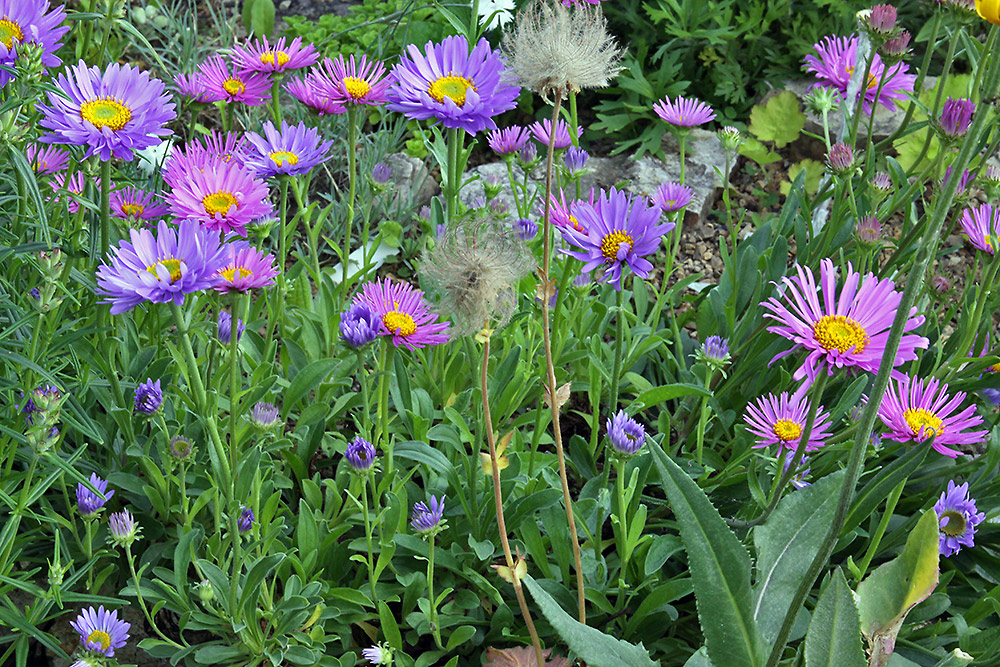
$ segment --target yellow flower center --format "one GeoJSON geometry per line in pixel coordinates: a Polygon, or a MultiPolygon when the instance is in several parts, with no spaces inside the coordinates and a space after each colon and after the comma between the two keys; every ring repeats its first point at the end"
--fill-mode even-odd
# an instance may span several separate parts
{"type": "Polygon", "coordinates": [[[218,213],[225,217],[233,206],[239,208],[239,202],[233,194],[223,191],[208,194],[202,200],[206,213],[213,216],[218,213]]]}
{"type": "Polygon", "coordinates": [[[442,102],[446,96],[452,100],[459,108],[465,104],[467,91],[470,87],[474,92],[476,89],[472,81],[463,77],[453,75],[441,77],[432,82],[429,88],[429,95],[438,102],[442,102]]]}
{"type": "Polygon", "coordinates": [[[13,46],[13,40],[23,41],[24,36],[21,28],[19,24],[5,15],[0,21],[0,41],[10,50],[13,46]]]}
{"type": "Polygon", "coordinates": [[[943,428],[943,423],[941,419],[932,412],[922,408],[905,410],[903,417],[911,429],[914,436],[919,436],[922,428],[923,428],[924,437],[929,437],[933,435],[941,435],[943,428]]]}
{"type": "Polygon", "coordinates": [[[633,237],[624,231],[614,231],[602,238],[601,247],[601,251],[607,262],[613,262],[617,260],[619,249],[622,244],[628,244],[630,249],[633,245],[633,237]]]}
{"type": "Polygon", "coordinates": [[[786,442],[798,440],[801,436],[802,428],[797,422],[786,419],[782,419],[775,422],[773,429],[776,436],[781,440],[786,442]]]}
{"type": "Polygon", "coordinates": [[[162,278],[158,272],[157,267],[161,266],[165,268],[169,274],[170,284],[177,282],[181,277],[181,260],[173,258],[159,260],[152,265],[147,267],[147,271],[159,279],[162,278]]]}
{"type": "Polygon", "coordinates": [[[394,310],[385,314],[382,319],[383,323],[390,332],[404,337],[414,334],[417,329],[416,325],[412,317],[408,314],[394,310]]]}
{"type": "Polygon", "coordinates": [[[243,93],[246,89],[246,84],[236,77],[230,78],[223,82],[222,87],[229,95],[235,96],[243,93]]]}
{"type": "Polygon", "coordinates": [[[988,367],[988,370],[994,373],[1000,373],[1000,363],[997,363],[992,365],[988,367]]]}
{"type": "Polygon", "coordinates": [[[963,535],[966,530],[966,519],[964,515],[954,510],[945,510],[941,515],[940,529],[947,537],[957,537],[963,535]]]}
{"type": "Polygon", "coordinates": [[[583,231],[583,228],[575,216],[569,214],[568,219],[573,226],[575,230],[579,231],[583,231]]]}
{"type": "Polygon", "coordinates": [[[219,270],[219,274],[228,282],[232,283],[239,279],[241,279],[251,275],[252,271],[244,267],[229,266],[223,269],[219,270]]]}
{"type": "Polygon", "coordinates": [[[286,162],[289,166],[293,166],[297,164],[299,160],[298,156],[294,152],[288,151],[276,151],[269,154],[270,159],[280,168],[286,162]]]}
{"type": "Polygon", "coordinates": [[[106,651],[110,648],[111,642],[111,638],[109,634],[102,630],[95,630],[88,636],[87,641],[88,643],[93,642],[99,642],[102,651],[106,651]]]}
{"type": "Polygon", "coordinates": [[[282,66],[289,62],[290,56],[282,50],[275,50],[273,51],[266,51],[260,55],[260,60],[263,64],[282,66]]]}
{"type": "Polygon", "coordinates": [[[98,130],[107,127],[115,131],[121,130],[132,118],[132,111],[128,106],[110,97],[106,97],[84,102],[81,106],[81,117],[95,126],[98,130]]]}
{"type": "Polygon", "coordinates": [[[815,323],[813,328],[814,338],[826,351],[835,349],[842,353],[846,352],[853,347],[855,353],[862,353],[869,341],[869,336],[857,321],[842,315],[832,316],[826,315],[815,323]]]}
{"type": "Polygon", "coordinates": [[[125,216],[138,218],[144,212],[144,206],[134,203],[125,203],[121,205],[121,211],[125,216]]]}
{"type": "Polygon", "coordinates": [[[984,243],[991,254],[994,248],[993,241],[993,235],[987,233],[984,237],[984,243]]]}
{"type": "MultiPolygon", "coordinates": [[[[349,96],[356,100],[364,98],[371,91],[371,85],[363,79],[352,77],[345,77],[343,80],[343,86],[349,96]]],[[[463,102],[464,100],[464,90],[463,92],[463,102]]]]}
{"type": "MultiPolygon", "coordinates": [[[[878,82],[878,78],[872,73],[868,73],[868,83],[867,88],[870,90],[877,88],[878,82]]],[[[846,69],[847,77],[853,77],[854,68],[853,66],[848,66],[846,69]]]]}

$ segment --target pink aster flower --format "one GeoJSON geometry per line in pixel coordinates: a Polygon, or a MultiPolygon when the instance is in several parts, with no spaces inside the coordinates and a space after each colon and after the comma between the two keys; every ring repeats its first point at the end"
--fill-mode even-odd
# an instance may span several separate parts
{"type": "Polygon", "coordinates": [[[530,134],[527,129],[518,125],[512,125],[506,128],[493,130],[488,135],[488,143],[491,149],[500,156],[512,155],[518,152],[527,142],[530,138],[530,134]]]}
{"type": "MultiPolygon", "coordinates": [[[[848,86],[854,70],[858,36],[853,35],[849,38],[828,36],[813,46],[819,55],[809,55],[805,57],[805,70],[814,73],[819,81],[815,86],[828,86],[838,91],[843,99],[846,95],[848,86]]],[[[875,54],[870,70],[867,82],[862,82],[864,114],[870,113],[873,105],[876,101],[889,110],[895,109],[894,102],[906,100],[906,93],[912,92],[916,77],[908,72],[908,66],[901,62],[890,67],[885,75],[885,81],[879,93],[878,88],[886,69],[879,55],[875,54]]]]}
{"type": "Polygon", "coordinates": [[[271,78],[265,73],[244,70],[237,67],[231,69],[222,56],[215,55],[199,65],[197,77],[203,88],[202,100],[210,102],[220,101],[231,102],[238,102],[251,106],[262,106],[270,100],[271,78]]]}
{"type": "MultiPolygon", "coordinates": [[[[803,347],[808,353],[806,359],[793,375],[796,381],[808,377],[810,385],[824,366],[830,376],[839,368],[855,368],[876,374],[885,348],[893,319],[902,297],[891,280],[879,280],[871,272],[863,278],[849,263],[838,295],[835,267],[829,258],[821,261],[821,278],[818,286],[809,267],[796,266],[797,276],[782,278],[783,301],[773,296],[760,304],[769,311],[765,316],[776,321],[768,330],[793,341],[792,349],[774,356],[771,363],[803,347]]],[[[928,339],[917,335],[903,335],[893,366],[916,359],[916,349],[928,347],[928,339]]],[[[920,326],[924,320],[913,307],[903,331],[908,332],[920,326]]]]}
{"type": "Polygon", "coordinates": [[[128,186],[122,189],[112,192],[110,198],[110,212],[112,216],[126,220],[148,222],[162,217],[168,213],[169,209],[154,196],[154,194],[138,188],[128,186]]]}
{"type": "Polygon", "coordinates": [[[317,73],[313,71],[304,77],[290,80],[284,86],[285,90],[294,98],[320,116],[344,113],[346,109],[341,103],[327,96],[321,95],[318,91],[317,73]]]}
{"type": "MultiPolygon", "coordinates": [[[[768,394],[757,399],[755,404],[748,404],[744,418],[750,432],[757,436],[757,444],[753,447],[760,448],[775,444],[792,451],[797,450],[807,420],[810,404],[805,397],[804,387],[792,395],[782,391],[781,395],[768,394]]],[[[823,446],[826,439],[830,437],[830,415],[820,405],[817,409],[815,421],[806,446],[807,453],[823,446]]]]}
{"type": "Polygon", "coordinates": [[[354,297],[353,303],[366,305],[377,317],[380,322],[379,335],[392,337],[392,344],[397,347],[404,346],[410,350],[430,345],[435,345],[447,342],[450,323],[437,321],[437,316],[430,312],[423,298],[423,292],[404,282],[394,282],[386,278],[366,283],[362,286],[362,291],[354,297]]]}
{"type": "Polygon", "coordinates": [[[983,203],[977,207],[964,209],[960,223],[963,231],[968,235],[970,243],[975,247],[993,256],[997,242],[1000,237],[1000,211],[988,203],[983,203]]]}
{"type": "Polygon", "coordinates": [[[671,182],[660,184],[652,197],[652,203],[666,213],[678,211],[686,207],[690,202],[693,196],[693,190],[689,187],[681,183],[671,182]]]}
{"type": "Polygon", "coordinates": [[[204,171],[206,164],[230,163],[243,167],[243,156],[246,146],[246,136],[241,133],[223,133],[213,130],[209,135],[193,139],[181,148],[171,152],[164,164],[162,172],[164,181],[173,188],[189,178],[191,173],[204,171]]]}
{"type": "MultiPolygon", "coordinates": [[[[41,49],[40,62],[47,68],[58,66],[63,62],[55,55],[62,45],[61,38],[70,30],[70,26],[65,24],[66,16],[64,6],[60,5],[49,11],[49,0],[0,0],[0,66],[15,69],[19,52],[24,45],[33,44],[41,49]]],[[[13,75],[0,68],[0,89],[13,79],[13,75]]]]}
{"type": "Polygon", "coordinates": [[[943,455],[954,459],[963,452],[953,449],[947,445],[969,445],[983,441],[989,433],[985,430],[963,432],[963,430],[981,425],[984,421],[976,414],[976,407],[973,403],[956,414],[952,414],[960,407],[966,397],[965,392],[958,392],[953,397],[948,395],[948,385],[935,378],[924,380],[903,375],[898,379],[892,379],[878,410],[878,416],[889,430],[884,437],[900,442],[921,442],[933,436],[932,448],[943,455]]]}
{"type": "Polygon", "coordinates": [[[281,174],[296,175],[305,173],[326,159],[333,142],[322,140],[317,129],[308,127],[302,123],[293,126],[283,121],[279,132],[269,120],[263,127],[264,136],[251,132],[245,134],[249,145],[244,153],[245,165],[261,177],[272,177],[281,174]]]}
{"type": "Polygon", "coordinates": [[[678,96],[675,100],[671,100],[668,96],[653,105],[653,110],[661,119],[674,126],[688,128],[704,124],[715,119],[716,115],[710,106],[700,100],[678,96]]]}
{"type": "Polygon", "coordinates": [[[193,74],[182,73],[175,75],[174,82],[174,86],[176,90],[181,96],[189,99],[194,102],[209,102],[208,97],[203,84],[198,73],[193,74]]]}
{"type": "Polygon", "coordinates": [[[313,84],[318,95],[343,105],[380,105],[386,103],[386,94],[393,81],[392,76],[386,76],[386,71],[382,62],[368,59],[363,55],[358,63],[352,54],[347,61],[341,54],[335,59],[326,58],[319,66],[313,84]]]}
{"type": "Polygon", "coordinates": [[[65,169],[69,161],[69,154],[65,151],[54,146],[41,146],[36,144],[32,144],[27,147],[26,152],[27,161],[33,170],[39,174],[54,174],[65,169]]]}
{"type": "MultiPolygon", "coordinates": [[[[534,138],[544,146],[548,146],[552,136],[552,123],[550,118],[546,118],[541,121],[536,121],[529,128],[534,138]]],[[[572,143],[569,126],[564,120],[559,119],[556,124],[554,149],[559,150],[568,148],[572,143]]],[[[577,127],[577,132],[578,138],[582,133],[582,127],[577,127]]]]}
{"type": "Polygon", "coordinates": [[[234,46],[232,50],[232,57],[235,64],[241,69],[248,72],[255,72],[278,73],[310,66],[317,62],[319,55],[312,44],[302,45],[301,37],[296,37],[289,44],[283,36],[272,44],[264,36],[257,40],[234,46]]]}
{"type": "MultiPolygon", "coordinates": [[[[572,207],[576,200],[567,201],[565,192],[559,188],[558,195],[554,192],[550,196],[550,222],[562,232],[564,236],[570,233],[574,233],[586,235],[586,231],[583,225],[573,212],[572,207]]],[[[595,194],[592,189],[587,202],[592,206],[595,201],[595,194]]],[[[544,205],[538,204],[538,213],[540,217],[544,216],[544,205]]]]}
{"type": "Polygon", "coordinates": [[[226,245],[226,263],[217,271],[218,281],[214,286],[217,291],[224,292],[246,292],[252,289],[266,287],[272,285],[279,271],[274,265],[275,257],[271,254],[265,254],[242,240],[238,240],[226,245]]]}
{"type": "MultiPolygon", "coordinates": [[[[70,176],[68,181],[64,173],[58,173],[53,175],[53,179],[49,182],[50,187],[57,193],[52,201],[59,202],[63,200],[59,193],[64,191],[74,195],[82,195],[85,185],[85,181],[82,171],[77,171],[70,176]]],[[[78,211],[80,205],[74,197],[66,197],[66,203],[68,212],[72,214],[78,211]]]]}
{"type": "Polygon", "coordinates": [[[210,229],[225,233],[234,232],[241,236],[246,236],[246,225],[255,220],[272,213],[273,206],[268,198],[268,189],[265,182],[254,177],[251,171],[231,161],[227,162],[206,163],[202,171],[190,171],[188,178],[177,184],[167,197],[172,215],[182,219],[195,220],[210,229]]]}

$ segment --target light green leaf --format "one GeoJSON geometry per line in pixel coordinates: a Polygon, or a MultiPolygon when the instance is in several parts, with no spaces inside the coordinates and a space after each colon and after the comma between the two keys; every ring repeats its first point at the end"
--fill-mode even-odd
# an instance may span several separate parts
{"type": "Polygon", "coordinates": [[[764,104],[755,105],[751,111],[749,130],[758,140],[773,142],[777,148],[781,148],[796,140],[804,127],[806,118],[794,93],[790,91],[783,91],[767,100],[764,104]]]}
{"type": "Polygon", "coordinates": [[[837,568],[821,594],[813,615],[805,640],[805,659],[806,667],[865,667],[866,661],[862,648],[858,614],[853,597],[842,571],[837,568]]]}
{"type": "Polygon", "coordinates": [[[754,161],[763,168],[767,165],[781,160],[781,156],[772,151],[760,141],[752,137],[746,137],[745,141],[738,149],[738,153],[754,161]]]}
{"type": "Polygon", "coordinates": [[[783,181],[780,186],[781,193],[787,196],[791,190],[792,184],[799,173],[804,171],[806,173],[805,182],[805,189],[808,194],[812,195],[816,193],[825,168],[823,163],[810,159],[805,159],[789,167],[788,174],[789,180],[783,181]]]}
{"type": "Polygon", "coordinates": [[[283,418],[286,418],[296,403],[319,385],[336,366],[338,362],[334,359],[322,359],[310,363],[297,373],[284,395],[283,404],[283,418]]]}

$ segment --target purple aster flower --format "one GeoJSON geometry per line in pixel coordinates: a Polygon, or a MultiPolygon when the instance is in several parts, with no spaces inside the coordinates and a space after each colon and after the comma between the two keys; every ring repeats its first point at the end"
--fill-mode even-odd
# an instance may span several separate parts
{"type": "Polygon", "coordinates": [[[893,185],[890,176],[885,172],[876,172],[871,181],[871,184],[874,189],[883,195],[889,193],[892,189],[893,185]]]}
{"type": "Polygon", "coordinates": [[[281,424],[281,420],[279,416],[279,409],[276,405],[269,402],[262,401],[255,404],[251,410],[250,415],[250,422],[257,428],[264,431],[270,431],[275,429],[281,424]]]}
{"type": "Polygon", "coordinates": [[[981,390],[984,397],[988,400],[994,405],[1000,405],[1000,390],[992,388],[985,388],[981,390]]]}
{"type": "Polygon", "coordinates": [[[127,509],[120,512],[110,514],[108,521],[108,525],[110,533],[108,538],[111,542],[120,546],[129,546],[139,538],[141,530],[134,518],[127,509]]]}
{"type": "Polygon", "coordinates": [[[404,346],[411,350],[429,345],[434,345],[447,342],[450,323],[437,321],[437,316],[431,313],[423,299],[423,292],[404,282],[393,282],[388,278],[366,283],[362,286],[362,292],[355,296],[353,303],[366,305],[380,321],[379,335],[390,336],[395,347],[404,346]]]}
{"type": "MultiPolygon", "coordinates": [[[[964,193],[973,179],[972,173],[967,169],[963,171],[956,189],[956,195],[964,193]]],[[[950,165],[945,171],[944,176],[939,183],[939,187],[943,189],[951,177],[952,173],[952,168],[950,165]]]]}
{"type": "Polygon", "coordinates": [[[241,236],[246,236],[246,225],[257,219],[272,214],[273,206],[268,197],[268,189],[265,182],[254,177],[251,171],[232,160],[226,162],[205,162],[203,170],[187,172],[187,178],[178,183],[167,197],[172,214],[178,218],[199,222],[207,229],[225,233],[234,232],[241,236]]]}
{"type": "Polygon", "coordinates": [[[707,363],[717,366],[725,364],[729,360],[730,354],[728,341],[724,338],[717,335],[713,335],[708,337],[701,347],[698,354],[699,358],[707,363]]]}
{"type": "Polygon", "coordinates": [[[65,151],[54,146],[41,146],[36,144],[32,144],[27,147],[26,152],[27,160],[33,170],[39,174],[54,174],[65,169],[69,161],[69,154],[65,151]]]}
{"type": "Polygon", "coordinates": [[[473,135],[479,131],[497,129],[493,116],[515,107],[520,88],[507,82],[502,61],[498,53],[494,52],[485,38],[480,40],[470,54],[468,42],[464,36],[446,37],[439,45],[427,41],[424,54],[414,45],[409,45],[392,72],[395,82],[388,92],[389,108],[417,120],[435,119],[448,128],[460,128],[473,135]]]}
{"type": "Polygon", "coordinates": [[[96,494],[88,489],[84,484],[78,483],[76,491],[77,505],[80,515],[85,518],[90,518],[96,515],[98,512],[114,494],[114,490],[107,491],[108,482],[99,477],[96,473],[92,473],[89,481],[100,493],[96,494]]]}
{"type": "Polygon", "coordinates": [[[564,156],[565,167],[572,173],[583,170],[589,158],[589,154],[584,149],[573,146],[570,146],[564,156]]]}
{"type": "Polygon", "coordinates": [[[38,103],[35,108],[44,115],[38,124],[52,132],[38,139],[44,143],[66,144],[86,147],[86,156],[98,155],[103,162],[115,157],[126,160],[132,160],[134,150],[141,150],[162,143],[160,138],[172,134],[165,125],[176,117],[175,108],[161,81],[138,69],[113,63],[102,73],[98,67],[89,68],[82,59],[76,66],[69,67],[55,79],[57,91],[48,92],[49,105],[38,103]]]}
{"type": "Polygon", "coordinates": [[[376,454],[376,450],[372,444],[360,436],[357,436],[347,447],[344,456],[348,463],[355,472],[366,472],[372,469],[375,462],[376,454]]]}
{"type": "Polygon", "coordinates": [[[688,128],[704,124],[715,119],[716,115],[710,106],[700,100],[678,96],[675,100],[671,100],[668,96],[653,105],[653,110],[661,119],[674,126],[688,128]]]}
{"type": "Polygon", "coordinates": [[[965,392],[958,392],[953,397],[948,394],[948,385],[935,378],[930,378],[925,382],[921,379],[903,375],[899,379],[893,378],[879,407],[878,416],[889,430],[885,437],[898,442],[921,442],[933,436],[932,448],[943,455],[954,458],[963,452],[953,449],[947,445],[969,445],[983,441],[989,433],[985,430],[961,432],[965,429],[981,425],[984,421],[976,414],[976,405],[970,405],[956,414],[952,414],[960,407],[966,397],[965,392]]]}
{"type": "MultiPolygon", "coordinates": [[[[753,447],[760,448],[775,444],[793,451],[797,450],[807,419],[810,403],[806,398],[803,385],[793,396],[784,391],[780,395],[768,394],[757,399],[755,404],[748,404],[744,418],[750,432],[757,436],[757,444],[753,447]]],[[[830,435],[830,415],[820,406],[817,410],[815,422],[806,445],[807,452],[816,450],[823,446],[830,435]]]]}
{"type": "Polygon", "coordinates": [[[852,148],[846,144],[842,143],[835,143],[830,149],[827,158],[827,162],[831,170],[837,174],[845,174],[849,172],[854,168],[855,158],[852,148]]]}
{"type": "Polygon", "coordinates": [[[446,496],[442,496],[440,501],[432,494],[429,498],[429,505],[421,501],[414,504],[411,521],[411,525],[417,533],[424,534],[435,532],[440,528],[443,528],[442,523],[444,508],[444,503],[446,496]]]}
{"type": "Polygon", "coordinates": [[[118,618],[116,610],[107,610],[101,605],[96,611],[92,606],[82,610],[75,620],[70,623],[71,627],[78,633],[82,646],[87,650],[96,652],[108,657],[113,657],[116,649],[123,648],[129,638],[130,623],[118,618]]]}
{"type": "Polygon", "coordinates": [[[179,95],[189,99],[193,102],[201,103],[205,103],[209,101],[204,85],[198,73],[190,74],[186,73],[176,74],[174,81],[174,86],[179,95]]]}
{"type": "Polygon", "coordinates": [[[202,99],[209,102],[224,101],[228,103],[237,102],[252,106],[262,106],[270,100],[271,79],[267,74],[244,70],[237,67],[231,70],[222,56],[215,55],[199,65],[197,77],[203,89],[202,99]]]}
{"type": "MultiPolygon", "coordinates": [[[[795,381],[808,377],[810,385],[824,366],[830,376],[839,368],[855,368],[876,374],[883,355],[894,316],[902,297],[891,280],[879,280],[871,272],[863,277],[848,263],[839,296],[836,281],[836,270],[830,258],[821,261],[821,278],[818,286],[809,267],[796,266],[797,276],[782,278],[784,303],[774,296],[760,304],[769,311],[764,316],[777,321],[767,330],[793,341],[794,347],[775,356],[770,364],[802,347],[808,352],[805,362],[792,374],[795,381]]],[[[927,348],[929,339],[916,335],[903,335],[893,366],[916,359],[916,348],[927,348]]],[[[908,332],[920,326],[924,320],[913,307],[903,331],[908,332]]]]}
{"type": "Polygon", "coordinates": [[[530,138],[531,134],[528,129],[517,125],[512,125],[508,127],[491,131],[488,135],[488,143],[490,148],[496,153],[500,155],[512,155],[524,147],[530,138]]]}
{"type": "MultiPolygon", "coordinates": [[[[803,456],[799,462],[800,467],[799,472],[795,473],[790,480],[794,488],[799,490],[812,485],[805,481],[805,477],[810,473],[810,469],[804,467],[809,457],[803,456]]],[[[782,460],[782,468],[786,473],[793,460],[794,456],[794,450],[785,450],[782,460]]]]}
{"type": "Polygon", "coordinates": [[[526,165],[531,164],[537,157],[537,148],[535,144],[530,142],[525,144],[517,151],[519,159],[526,165]]]}
{"type": "Polygon", "coordinates": [[[379,317],[367,304],[355,302],[346,312],[342,313],[340,323],[341,338],[352,347],[360,348],[375,340],[381,329],[381,322],[379,317]]]}
{"type": "MultiPolygon", "coordinates": [[[[232,316],[228,311],[220,310],[217,322],[217,335],[219,340],[222,344],[229,345],[231,341],[232,329],[232,316]]],[[[237,318],[237,342],[240,340],[245,329],[245,323],[239,318],[237,318]]]]}
{"type": "Polygon", "coordinates": [[[149,416],[155,414],[160,408],[163,401],[163,397],[160,378],[154,381],[147,377],[147,381],[136,386],[134,397],[134,405],[136,412],[149,416]]]}
{"type": "Polygon", "coordinates": [[[246,136],[242,133],[221,133],[213,130],[208,136],[194,139],[179,149],[172,151],[166,159],[163,168],[163,180],[174,189],[191,178],[193,174],[203,172],[208,164],[226,163],[235,166],[243,166],[243,156],[246,151],[246,136]]]}
{"type": "Polygon", "coordinates": [[[147,222],[161,218],[169,212],[167,206],[157,200],[152,193],[130,186],[112,192],[110,198],[110,212],[112,216],[126,220],[147,222]]]}
{"type": "Polygon", "coordinates": [[[684,208],[691,202],[693,195],[693,190],[684,184],[675,182],[668,182],[659,185],[652,197],[652,203],[660,208],[661,211],[669,213],[678,211],[684,208]]]}
{"type": "MultiPolygon", "coordinates": [[[[65,173],[56,173],[49,182],[49,186],[57,193],[61,191],[75,195],[82,195],[85,185],[84,177],[82,172],[77,171],[67,179],[65,173]]],[[[76,198],[70,197],[66,197],[66,201],[67,211],[72,214],[77,212],[80,206],[76,198]]],[[[56,194],[52,200],[58,203],[64,200],[60,194],[56,194]]]]}
{"type": "Polygon", "coordinates": [[[333,142],[322,140],[317,129],[308,127],[303,122],[293,126],[283,121],[279,132],[269,120],[263,127],[263,136],[249,131],[246,136],[250,145],[244,154],[245,164],[260,177],[273,177],[280,174],[297,175],[305,173],[326,159],[333,142]]]}
{"type": "Polygon", "coordinates": [[[522,218],[514,222],[515,229],[519,237],[525,241],[533,239],[538,234],[538,224],[530,219],[522,218]]]}
{"type": "Polygon", "coordinates": [[[240,512],[237,523],[240,534],[248,532],[252,527],[255,520],[255,516],[251,507],[243,505],[245,506],[241,506],[240,512]]]}
{"type": "Polygon", "coordinates": [[[1000,211],[988,203],[983,203],[977,207],[964,209],[960,223],[963,231],[968,235],[971,245],[993,256],[997,242],[1000,238],[1000,211]]]}
{"type": "MultiPolygon", "coordinates": [[[[574,233],[586,236],[586,229],[574,213],[573,206],[577,201],[567,202],[564,191],[560,188],[557,200],[555,192],[550,195],[550,222],[562,231],[564,235],[574,233]]],[[[592,207],[595,203],[595,194],[592,189],[587,203],[592,207]]],[[[539,205],[538,215],[544,215],[544,207],[539,205]]]]}
{"type": "Polygon", "coordinates": [[[386,185],[391,181],[393,174],[392,166],[384,162],[379,162],[374,165],[371,176],[373,182],[379,185],[386,185]]]}
{"type": "MultiPolygon", "coordinates": [[[[854,68],[858,38],[856,34],[848,38],[828,36],[813,46],[820,56],[811,55],[805,56],[805,69],[815,74],[819,82],[816,86],[828,86],[839,91],[842,98],[846,96],[847,90],[854,68]]],[[[892,111],[895,102],[906,100],[906,93],[912,92],[915,82],[915,76],[908,73],[908,66],[903,62],[890,66],[880,93],[878,89],[886,68],[879,55],[874,54],[867,83],[863,83],[864,97],[862,102],[864,113],[869,114],[875,101],[892,111]],[[880,95],[876,101],[877,91],[880,95]]]]}
{"type": "MultiPolygon", "coordinates": [[[[548,146],[550,141],[552,141],[552,124],[551,119],[546,118],[541,121],[537,121],[530,126],[529,129],[534,139],[544,146],[548,146]]],[[[560,119],[556,122],[553,148],[557,150],[565,149],[572,145],[569,126],[564,120],[560,119]]],[[[577,132],[578,138],[582,133],[582,127],[577,127],[577,132]]]]}
{"type": "Polygon", "coordinates": [[[947,491],[942,493],[934,508],[939,520],[939,547],[941,556],[949,557],[958,553],[964,547],[974,547],[975,526],[985,520],[985,514],[978,511],[975,501],[969,494],[969,482],[957,486],[954,481],[949,481],[947,491]]]}
{"type": "Polygon", "coordinates": [[[612,190],[600,194],[593,204],[577,201],[571,210],[586,232],[569,231],[563,227],[563,237],[569,244],[578,247],[580,251],[562,250],[567,254],[585,262],[582,271],[592,271],[600,267],[606,267],[601,281],[613,283],[616,290],[621,290],[622,269],[625,265],[641,278],[646,278],[653,266],[645,257],[653,253],[659,245],[664,234],[672,228],[673,224],[658,224],[660,210],[645,205],[645,200],[620,191],[612,190]]]}
{"type": "Polygon", "coordinates": [[[97,289],[104,303],[111,303],[111,314],[122,313],[143,302],[163,303],[171,301],[177,304],[183,303],[185,295],[214,286],[217,272],[225,260],[225,250],[220,244],[218,233],[202,227],[192,221],[182,221],[177,232],[161,220],[156,236],[147,229],[130,230],[131,243],[122,239],[97,270],[97,289]]]}
{"type": "Polygon", "coordinates": [[[627,414],[624,410],[621,410],[606,421],[606,427],[609,441],[617,454],[622,457],[630,457],[638,454],[645,442],[645,431],[643,426],[627,414]]]}
{"type": "Polygon", "coordinates": [[[318,96],[345,107],[349,105],[383,105],[387,99],[386,94],[393,81],[392,76],[386,76],[386,71],[382,62],[375,60],[369,60],[362,54],[360,62],[356,62],[352,54],[347,61],[341,54],[335,59],[326,58],[317,69],[315,78],[311,80],[318,96]]]}
{"type": "Polygon", "coordinates": [[[271,253],[266,254],[240,239],[226,245],[227,255],[226,263],[218,271],[218,281],[214,287],[217,291],[226,293],[237,292],[243,292],[272,285],[279,272],[274,264],[275,258],[271,253]]]}
{"type": "Polygon", "coordinates": [[[939,126],[942,132],[949,137],[957,138],[963,136],[969,128],[976,106],[971,100],[962,98],[954,99],[949,97],[943,106],[939,126]]]}
{"type": "Polygon", "coordinates": [[[244,71],[253,72],[278,73],[310,66],[318,61],[319,55],[312,44],[302,45],[301,37],[296,37],[289,44],[283,36],[272,44],[264,36],[257,40],[249,41],[243,45],[235,45],[232,50],[232,57],[235,65],[244,71]]]}
{"type": "MultiPolygon", "coordinates": [[[[47,67],[58,67],[62,62],[55,54],[62,45],[60,40],[70,29],[70,25],[64,25],[66,15],[63,4],[49,11],[49,0],[0,0],[0,61],[0,66],[16,68],[19,46],[34,44],[41,47],[41,63],[47,67]]],[[[13,75],[0,68],[0,89],[13,79],[13,75]]]]}
{"type": "Polygon", "coordinates": [[[322,95],[318,92],[319,76],[318,72],[312,71],[304,77],[288,81],[284,87],[291,96],[320,116],[344,113],[346,109],[344,105],[329,97],[322,95]]]}

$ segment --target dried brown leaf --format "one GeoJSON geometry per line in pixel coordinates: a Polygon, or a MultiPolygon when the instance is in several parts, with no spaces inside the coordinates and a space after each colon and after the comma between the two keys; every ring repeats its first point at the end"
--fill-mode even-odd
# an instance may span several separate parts
{"type": "MultiPolygon", "coordinates": [[[[505,649],[499,649],[492,647],[486,648],[486,660],[482,667],[538,667],[533,647],[528,646],[505,649]]],[[[570,667],[570,662],[566,657],[556,656],[550,659],[551,649],[546,649],[542,651],[545,658],[545,667],[570,667]]]]}

